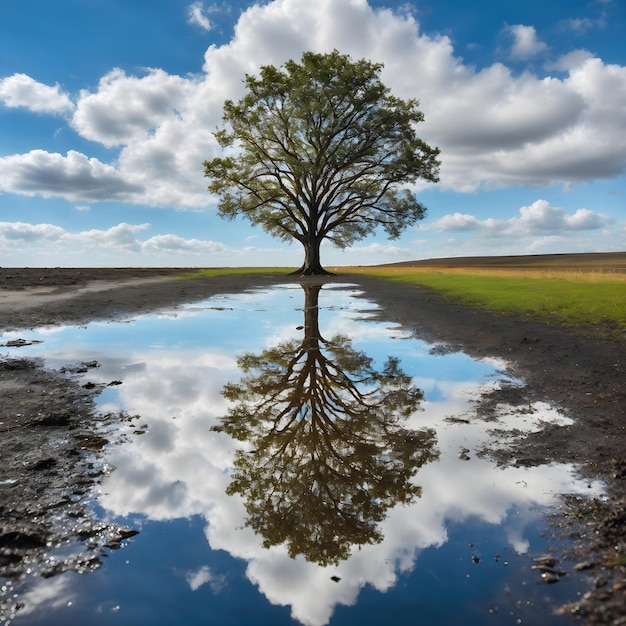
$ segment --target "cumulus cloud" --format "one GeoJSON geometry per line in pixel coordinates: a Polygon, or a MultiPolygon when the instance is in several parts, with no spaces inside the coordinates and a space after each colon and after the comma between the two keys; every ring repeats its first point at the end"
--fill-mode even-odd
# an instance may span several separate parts
{"type": "Polygon", "coordinates": [[[203,2],[197,0],[187,7],[188,17],[189,23],[198,26],[206,31],[210,31],[213,25],[207,15],[207,11],[204,6],[203,2]]]}
{"type": "Polygon", "coordinates": [[[72,111],[74,106],[67,94],[61,92],[61,88],[58,84],[53,87],[40,83],[24,73],[18,73],[0,80],[0,98],[6,106],[12,108],[23,107],[37,113],[64,114],[72,111]]]}
{"type": "Polygon", "coordinates": [[[137,238],[136,234],[150,228],[150,224],[131,225],[124,222],[105,230],[93,229],[76,233],[71,233],[60,227],[50,224],[31,224],[20,222],[0,222],[0,239],[8,243],[22,244],[55,243],[64,245],[71,244],[82,244],[89,247],[97,247],[127,249],[140,252],[142,244],[137,238]]]}
{"type": "Polygon", "coordinates": [[[53,224],[32,224],[20,222],[0,222],[0,241],[6,246],[17,246],[47,244],[51,246],[70,247],[79,250],[115,250],[145,254],[158,253],[184,253],[188,255],[206,255],[210,253],[227,254],[231,252],[227,246],[219,242],[196,239],[186,239],[173,235],[157,235],[144,240],[140,240],[140,233],[150,229],[151,225],[147,223],[141,224],[120,223],[107,229],[92,229],[73,233],[53,224]]]}
{"type": "Polygon", "coordinates": [[[113,248],[137,252],[141,252],[141,245],[136,237],[136,233],[150,228],[149,224],[132,225],[125,223],[121,223],[106,230],[93,229],[73,235],[67,235],[66,238],[82,242],[91,246],[99,246],[107,248],[113,248]]]}
{"type": "Polygon", "coordinates": [[[441,231],[451,231],[456,232],[480,230],[483,225],[482,221],[474,216],[469,214],[463,214],[456,212],[453,214],[447,215],[429,224],[424,225],[423,228],[426,229],[441,231]]]}
{"type": "MultiPolygon", "coordinates": [[[[81,136],[117,151],[110,165],[72,151],[66,157],[37,151],[0,160],[0,189],[26,195],[59,196],[74,201],[88,202],[115,199],[154,206],[197,209],[211,205],[201,162],[220,153],[212,132],[221,122],[223,101],[242,96],[244,74],[257,72],[261,64],[281,64],[310,50],[324,53],[336,48],[356,58],[366,57],[384,64],[382,79],[399,98],[418,98],[427,120],[418,130],[425,140],[442,148],[441,187],[462,192],[506,186],[566,184],[620,176],[626,167],[626,66],[606,64],[586,51],[573,51],[552,62],[552,69],[567,75],[539,77],[528,71],[519,76],[501,62],[477,70],[457,56],[449,37],[422,33],[417,19],[408,12],[395,13],[388,9],[373,9],[365,0],[277,0],[249,7],[240,16],[230,43],[209,46],[204,56],[203,75],[179,77],[158,69],[149,69],[142,75],[129,75],[117,68],[103,76],[94,90],[80,91],[71,125],[81,136]],[[77,165],[82,174],[69,172],[77,165]]],[[[513,39],[512,52],[517,60],[529,60],[548,51],[532,26],[517,25],[507,27],[513,39]]],[[[194,2],[198,15],[206,17],[207,6],[194,2]]]]}
{"type": "Polygon", "coordinates": [[[149,239],[143,244],[143,250],[153,252],[182,252],[186,253],[191,252],[199,254],[210,253],[224,253],[228,252],[229,248],[220,242],[206,241],[195,239],[184,239],[178,236],[172,234],[155,236],[149,239]]]}
{"type": "Polygon", "coordinates": [[[33,243],[58,240],[65,234],[65,230],[57,226],[50,224],[31,224],[20,222],[0,222],[0,237],[8,242],[27,243],[33,243]]]}
{"type": "Polygon", "coordinates": [[[492,218],[481,220],[472,215],[457,213],[445,216],[431,223],[424,226],[425,229],[448,232],[478,231],[491,236],[509,236],[558,235],[566,232],[595,230],[605,227],[613,221],[603,215],[584,208],[579,209],[572,214],[567,213],[563,208],[553,206],[545,200],[540,199],[528,206],[520,207],[519,216],[506,219],[496,219],[492,218]]]}
{"type": "Polygon", "coordinates": [[[545,66],[547,70],[572,71],[583,65],[587,61],[594,58],[593,54],[587,50],[583,49],[576,49],[560,57],[555,61],[547,62],[545,66]]]}
{"type": "Polygon", "coordinates": [[[66,156],[41,150],[33,150],[28,153],[0,158],[0,190],[27,196],[62,197],[71,201],[81,201],[132,200],[133,195],[142,191],[142,186],[133,182],[113,167],[75,151],[69,151],[66,156]]]}
{"type": "Polygon", "coordinates": [[[101,78],[96,92],[92,93],[86,90],[81,91],[73,118],[72,125],[81,135],[109,147],[126,144],[143,139],[171,117],[175,118],[184,107],[184,103],[193,85],[193,81],[170,75],[160,69],[151,69],[144,77],[128,76],[121,69],[114,69],[101,78]]]}
{"type": "Polygon", "coordinates": [[[519,25],[514,25],[508,26],[506,30],[513,38],[513,42],[510,51],[510,59],[518,61],[525,61],[540,55],[548,51],[548,46],[537,37],[536,29],[533,26],[519,25]]]}

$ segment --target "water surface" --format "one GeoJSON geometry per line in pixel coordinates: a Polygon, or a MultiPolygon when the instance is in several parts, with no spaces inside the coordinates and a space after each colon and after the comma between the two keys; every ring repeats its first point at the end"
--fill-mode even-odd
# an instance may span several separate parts
{"type": "Polygon", "coordinates": [[[22,356],[43,355],[51,368],[95,360],[100,365],[84,374],[85,382],[111,384],[99,396],[100,411],[122,411],[134,418],[119,427],[121,436],[104,453],[111,470],[94,498],[93,509],[103,519],[123,523],[141,532],[105,558],[103,567],[88,574],[67,573],[47,579],[32,577],[10,586],[24,605],[15,618],[14,624],[306,624],[515,624],[554,624],[567,618],[551,614],[559,603],[576,597],[575,583],[566,578],[549,587],[532,568],[532,558],[549,550],[545,517],[563,492],[598,496],[602,485],[579,481],[570,465],[499,468],[482,450],[548,424],[569,422],[556,408],[540,404],[498,406],[497,421],[483,419],[476,408],[482,393],[524,384],[506,375],[506,362],[479,360],[417,340],[399,326],[374,319],[375,306],[354,286],[334,284],[321,287],[292,285],[221,296],[173,310],[113,322],[39,329],[27,335],[43,343],[8,351],[22,356]]]}

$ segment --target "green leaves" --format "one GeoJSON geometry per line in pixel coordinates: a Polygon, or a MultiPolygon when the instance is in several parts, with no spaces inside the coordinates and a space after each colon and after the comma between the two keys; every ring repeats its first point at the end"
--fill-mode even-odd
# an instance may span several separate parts
{"type": "Polygon", "coordinates": [[[238,151],[237,158],[218,158],[204,162],[205,174],[211,181],[208,190],[220,196],[219,213],[226,217],[242,215],[271,234],[283,239],[296,238],[307,248],[326,238],[342,248],[375,231],[379,225],[393,237],[425,215],[425,207],[402,188],[420,178],[433,182],[438,180],[438,148],[432,148],[415,135],[415,125],[424,120],[416,100],[404,101],[391,95],[378,76],[383,66],[363,59],[355,62],[335,50],[329,54],[304,53],[300,63],[289,61],[282,67],[263,66],[258,76],[246,75],[247,92],[239,102],[227,101],[224,105],[224,127],[214,134],[221,147],[238,151]]]}

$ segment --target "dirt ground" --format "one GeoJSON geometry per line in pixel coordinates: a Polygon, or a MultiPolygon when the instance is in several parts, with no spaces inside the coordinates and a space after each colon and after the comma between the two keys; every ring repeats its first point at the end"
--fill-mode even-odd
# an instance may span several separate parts
{"type": "MultiPolygon", "coordinates": [[[[488,412],[499,400],[526,402],[544,401],[558,406],[576,421],[573,426],[550,428],[521,440],[517,448],[497,457],[498,463],[541,464],[552,461],[579,463],[584,476],[604,480],[610,493],[606,500],[567,500],[552,522],[557,535],[574,538],[572,550],[579,566],[572,574],[589,577],[589,592],[562,609],[583,623],[626,625],[626,341],[600,339],[589,328],[575,331],[551,324],[460,306],[422,287],[388,283],[380,279],[344,274],[326,279],[361,284],[368,299],[378,303],[382,319],[401,323],[419,337],[444,344],[448,350],[462,350],[471,356],[504,358],[510,363],[510,374],[525,379],[524,398],[483,398],[483,411],[488,412]]],[[[107,426],[132,417],[95,415],[94,396],[101,390],[80,387],[74,375],[94,363],[69,364],[66,372],[48,372],[38,362],[4,357],[0,348],[0,577],[17,579],[25,569],[39,567],[39,573],[47,577],[65,569],[84,571],[98,566],[100,556],[134,533],[133,529],[105,527],[89,519],[87,493],[108,469],[98,463],[98,450],[107,442],[107,426]],[[82,549],[62,562],[42,565],[38,559],[50,547],[71,538],[82,540],[82,549]],[[85,558],[85,545],[91,550],[85,558]]],[[[228,293],[292,280],[278,274],[177,279],[181,269],[0,269],[0,345],[4,331],[115,318],[202,299],[218,293],[228,293]]],[[[17,608],[0,601],[0,612],[9,615],[17,608]]]]}

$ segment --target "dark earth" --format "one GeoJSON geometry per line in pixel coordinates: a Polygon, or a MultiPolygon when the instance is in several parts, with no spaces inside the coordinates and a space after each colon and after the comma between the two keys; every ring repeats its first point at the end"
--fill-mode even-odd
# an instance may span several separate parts
{"type": "MultiPolygon", "coordinates": [[[[557,560],[574,564],[567,575],[583,577],[589,591],[560,609],[576,623],[626,625],[626,333],[621,337],[593,328],[566,328],[558,324],[462,306],[421,286],[397,284],[355,274],[324,277],[324,281],[360,283],[368,299],[379,304],[381,319],[402,324],[420,338],[444,344],[444,350],[462,350],[471,356],[504,358],[510,365],[508,373],[524,380],[525,385],[483,396],[478,407],[481,419],[488,419],[499,402],[521,405],[541,401],[557,406],[576,422],[571,426],[553,426],[520,440],[513,449],[483,451],[501,464],[536,465],[552,461],[577,463],[584,478],[604,480],[609,495],[601,500],[564,497],[560,509],[549,519],[556,543],[562,552],[537,565],[547,583],[559,580],[550,574],[557,560]]],[[[47,371],[39,361],[9,357],[0,352],[0,578],[16,581],[28,572],[47,577],[69,569],[86,572],[99,566],[101,559],[135,533],[134,529],[108,526],[93,519],[88,508],[91,492],[108,469],[98,455],[103,445],[117,437],[115,425],[135,418],[127,415],[103,415],[96,412],[94,397],[103,389],[81,387],[77,374],[98,363],[70,363],[60,372],[47,371]],[[57,546],[68,545],[63,560],[50,560],[46,554],[57,546]]],[[[117,318],[199,300],[221,293],[228,293],[290,281],[320,282],[319,278],[286,277],[283,273],[178,279],[174,277],[193,272],[174,268],[70,269],[0,268],[0,345],[4,331],[117,318]]],[[[10,583],[0,598],[0,618],[3,622],[20,608],[10,600],[10,583]]]]}

